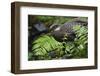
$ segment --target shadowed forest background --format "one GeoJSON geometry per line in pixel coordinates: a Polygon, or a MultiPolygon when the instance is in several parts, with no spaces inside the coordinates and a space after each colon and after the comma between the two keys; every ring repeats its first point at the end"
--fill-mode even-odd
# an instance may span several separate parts
{"type": "Polygon", "coordinates": [[[34,15],[28,15],[28,59],[29,61],[34,60],[45,60],[62,59],[72,59],[87,58],[88,56],[88,18],[86,17],[76,17],[60,16],[50,16],[34,15]]]}

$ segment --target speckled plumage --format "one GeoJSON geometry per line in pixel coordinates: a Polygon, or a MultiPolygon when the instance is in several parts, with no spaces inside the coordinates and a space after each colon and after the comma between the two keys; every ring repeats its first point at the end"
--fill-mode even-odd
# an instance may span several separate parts
{"type": "Polygon", "coordinates": [[[70,40],[74,38],[75,36],[75,31],[73,30],[73,26],[79,25],[80,26],[87,26],[87,21],[77,20],[77,19],[69,22],[63,23],[65,24],[58,26],[60,25],[54,25],[56,26],[52,25],[55,27],[52,27],[53,31],[51,33],[55,38],[56,39],[60,41],[62,41],[62,40],[65,34],[66,35],[68,36],[70,40]]]}

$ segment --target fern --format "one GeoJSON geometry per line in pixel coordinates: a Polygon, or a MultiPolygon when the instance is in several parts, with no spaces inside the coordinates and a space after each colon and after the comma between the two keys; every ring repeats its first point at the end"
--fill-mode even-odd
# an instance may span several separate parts
{"type": "MultiPolygon", "coordinates": [[[[59,42],[55,40],[52,36],[48,35],[43,35],[41,36],[37,39],[34,41],[33,41],[32,45],[33,43],[32,51],[34,55],[40,57],[40,55],[43,59],[43,57],[50,59],[49,55],[48,57],[49,54],[47,54],[51,51],[57,51],[57,49],[62,49],[63,47],[62,43],[59,42]]],[[[41,59],[42,58],[40,58],[40,59],[41,59]]]]}
{"type": "Polygon", "coordinates": [[[82,26],[78,25],[77,26],[73,26],[73,31],[75,32],[76,36],[74,40],[75,41],[69,41],[67,40],[67,36],[64,36],[63,40],[64,38],[63,42],[58,42],[58,41],[54,39],[54,37],[49,34],[42,35],[35,40],[33,41],[32,46],[32,52],[29,52],[29,60],[45,60],[58,59],[62,59],[77,58],[87,58],[88,54],[87,50],[88,46],[88,30],[86,26],[82,26]]]}
{"type": "Polygon", "coordinates": [[[77,45],[77,49],[80,51],[75,55],[78,56],[81,58],[82,57],[87,57],[87,53],[88,43],[88,30],[86,26],[75,26],[77,27],[73,28],[75,30],[76,36],[74,43],[75,41],[75,45],[77,45]],[[78,29],[76,28],[79,27],[78,29]]]}
{"type": "Polygon", "coordinates": [[[76,37],[74,40],[75,41],[70,42],[72,41],[67,41],[65,44],[65,51],[66,55],[72,58],[86,58],[87,56],[88,40],[88,31],[87,27],[78,25],[76,26],[74,26],[73,29],[75,31],[76,37]]]}

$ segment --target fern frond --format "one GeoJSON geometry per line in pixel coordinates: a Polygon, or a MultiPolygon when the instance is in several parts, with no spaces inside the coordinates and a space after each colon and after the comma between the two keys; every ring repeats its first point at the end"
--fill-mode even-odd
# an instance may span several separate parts
{"type": "Polygon", "coordinates": [[[59,42],[55,40],[52,36],[48,35],[43,35],[41,36],[34,41],[33,40],[33,45],[32,50],[34,54],[34,55],[39,56],[43,56],[48,55],[49,52],[58,48],[63,48],[60,46],[63,46],[62,43],[59,42]]]}

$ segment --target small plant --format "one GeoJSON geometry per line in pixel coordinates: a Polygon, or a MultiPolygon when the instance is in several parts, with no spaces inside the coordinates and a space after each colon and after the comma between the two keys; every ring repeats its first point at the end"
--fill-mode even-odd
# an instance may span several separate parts
{"type": "Polygon", "coordinates": [[[36,59],[43,59],[41,60],[48,59],[52,59],[52,58],[55,53],[55,56],[57,56],[57,52],[60,52],[61,51],[63,47],[62,43],[61,43],[57,41],[50,35],[41,35],[39,38],[34,41],[33,40],[32,46],[33,44],[32,51],[33,55],[36,56],[36,59]],[[52,51],[53,51],[53,52],[52,53],[52,51]]]}
{"type": "Polygon", "coordinates": [[[73,29],[75,32],[76,36],[74,40],[75,41],[67,41],[62,43],[64,43],[65,51],[66,55],[65,53],[66,58],[87,58],[87,53],[88,51],[87,50],[88,46],[87,48],[88,44],[88,38],[87,27],[85,26],[76,25],[78,26],[74,26],[73,29]]]}
{"type": "Polygon", "coordinates": [[[84,58],[84,57],[87,57],[87,52],[88,52],[88,29],[87,29],[87,26],[76,26],[72,28],[75,30],[75,33],[76,33],[76,38],[75,38],[74,43],[77,48],[78,51],[77,52],[76,54],[75,57],[78,57],[78,58],[80,57],[81,59],[82,57],[84,58]],[[80,56],[78,57],[78,56],[80,56]]]}
{"type": "Polygon", "coordinates": [[[49,34],[44,34],[39,37],[35,40],[33,41],[32,46],[33,44],[32,48],[32,52],[29,52],[29,60],[46,60],[59,59],[63,59],[78,58],[87,58],[88,54],[87,53],[88,38],[87,34],[88,36],[87,30],[88,30],[86,26],[82,26],[78,25],[73,27],[73,31],[75,32],[76,36],[73,41],[69,41],[67,40],[67,36],[64,36],[63,41],[64,42],[59,42],[56,40],[55,40],[53,36],[49,34]]]}

